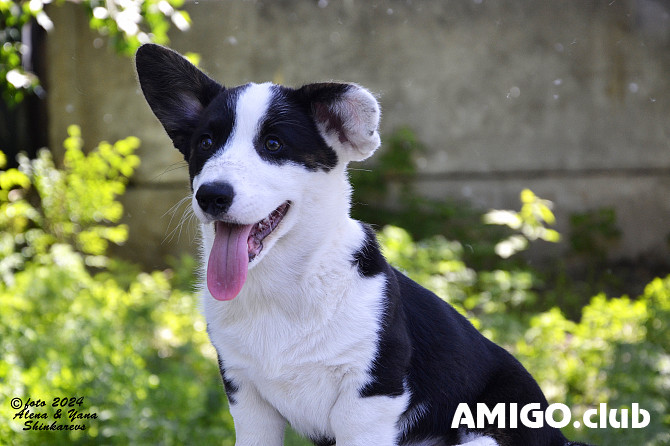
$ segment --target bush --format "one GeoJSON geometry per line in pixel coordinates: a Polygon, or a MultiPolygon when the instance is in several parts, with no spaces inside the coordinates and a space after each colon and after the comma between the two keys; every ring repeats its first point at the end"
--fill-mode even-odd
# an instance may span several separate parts
{"type": "Polygon", "coordinates": [[[24,421],[11,419],[16,412],[4,403],[0,406],[0,437],[10,444],[51,444],[55,442],[77,444],[233,444],[232,421],[228,414],[216,364],[216,356],[209,343],[204,320],[198,313],[194,293],[172,288],[170,272],[141,273],[133,277],[130,286],[124,287],[114,278],[117,273],[111,268],[94,275],[87,270],[83,256],[66,245],[56,244],[50,249],[51,264],[30,263],[25,270],[16,273],[14,285],[0,285],[0,340],[3,353],[0,364],[0,400],[7,403],[13,397],[51,400],[55,397],[84,397],[83,412],[96,413],[98,418],[85,423],[87,430],[67,432],[32,431],[23,433],[24,421]]]}
{"type": "Polygon", "coordinates": [[[20,168],[3,171],[0,175],[0,264],[0,275],[7,284],[14,281],[13,272],[21,269],[29,262],[48,264],[54,260],[49,251],[54,245],[67,245],[83,254],[86,264],[101,266],[107,261],[104,255],[110,242],[120,244],[127,240],[128,230],[127,225],[117,224],[123,215],[123,207],[116,199],[125,192],[125,185],[139,163],[139,158],[133,153],[139,146],[138,138],[130,137],[112,144],[103,142],[88,155],[84,154],[78,126],[71,126],[68,130],[69,136],[64,143],[65,151],[63,169],[56,169],[49,150],[42,150],[36,160],[30,160],[23,156],[19,157],[20,168]]]}

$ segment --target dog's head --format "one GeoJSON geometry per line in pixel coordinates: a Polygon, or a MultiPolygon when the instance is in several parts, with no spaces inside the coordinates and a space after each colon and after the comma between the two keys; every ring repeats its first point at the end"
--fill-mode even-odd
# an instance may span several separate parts
{"type": "Polygon", "coordinates": [[[348,162],[362,160],[371,155],[380,143],[378,128],[380,113],[378,102],[367,90],[354,84],[326,83],[309,84],[297,89],[270,84],[249,84],[231,88],[221,86],[173,50],[149,44],[141,47],[136,54],[137,71],[142,90],[149,105],[188,164],[195,214],[203,224],[212,226],[215,233],[208,261],[207,282],[211,295],[220,300],[232,299],[240,292],[249,268],[260,262],[278,240],[295,226],[307,199],[311,208],[329,205],[308,199],[332,175],[341,175],[348,162]]]}

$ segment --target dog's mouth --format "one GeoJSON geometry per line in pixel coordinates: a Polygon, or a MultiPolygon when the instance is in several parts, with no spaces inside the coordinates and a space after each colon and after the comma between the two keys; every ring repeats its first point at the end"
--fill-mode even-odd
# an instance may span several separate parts
{"type": "Polygon", "coordinates": [[[239,293],[246,279],[248,264],[258,256],[263,249],[263,242],[278,226],[290,208],[290,202],[286,201],[279,206],[263,219],[253,224],[246,225],[230,223],[222,221],[215,222],[215,237],[209,257],[207,271],[207,285],[212,296],[218,300],[231,300],[239,293]]]}
{"type": "Polygon", "coordinates": [[[290,202],[286,201],[272,212],[265,218],[254,225],[253,226],[247,239],[248,251],[248,259],[250,263],[262,250],[263,246],[262,241],[277,227],[289,209],[290,202]]]}

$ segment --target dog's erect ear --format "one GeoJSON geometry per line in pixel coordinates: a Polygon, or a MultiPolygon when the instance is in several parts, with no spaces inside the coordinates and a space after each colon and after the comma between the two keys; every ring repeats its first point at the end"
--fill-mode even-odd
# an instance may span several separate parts
{"type": "Polygon", "coordinates": [[[202,111],[223,88],[222,86],[210,78],[175,51],[153,44],[145,44],[139,48],[136,54],[136,67],[142,91],[153,112],[162,124],[177,149],[181,151],[185,158],[188,158],[190,137],[197,123],[202,111]]]}
{"type": "Polygon", "coordinates": [[[380,107],[374,96],[366,89],[355,84],[327,83],[317,83],[303,86],[299,91],[311,105],[311,109],[315,122],[326,142],[349,161],[361,161],[370,156],[380,146],[380,137],[378,131],[380,116],[380,107]]]}

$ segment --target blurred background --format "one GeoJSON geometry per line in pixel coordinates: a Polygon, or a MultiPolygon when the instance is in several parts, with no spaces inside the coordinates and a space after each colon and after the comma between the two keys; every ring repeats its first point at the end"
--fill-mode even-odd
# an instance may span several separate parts
{"type": "MultiPolygon", "coordinates": [[[[291,86],[330,80],[360,83],[377,94],[382,107],[382,147],[371,160],[351,166],[355,217],[374,223],[390,260],[468,315],[485,334],[513,351],[539,380],[549,398],[583,410],[606,401],[620,408],[647,401],[653,424],[644,430],[569,430],[573,437],[604,444],[624,444],[669,444],[670,355],[670,217],[670,1],[664,0],[549,1],[545,0],[225,1],[202,0],[0,1],[0,149],[3,153],[0,273],[4,306],[0,313],[5,356],[0,359],[0,397],[87,391],[104,417],[85,433],[71,433],[67,441],[78,443],[180,444],[194,438],[232,445],[231,424],[193,289],[198,229],[189,214],[187,167],[143,99],[134,71],[133,54],[140,43],[154,41],[176,49],[225,86],[270,81],[291,86]],[[115,363],[108,359],[121,345],[126,353],[115,363]]],[[[15,444],[48,442],[57,434],[24,432],[0,399],[0,436],[15,444]]],[[[288,442],[303,443],[290,432],[288,442]]]]}
{"type": "MultiPolygon", "coordinates": [[[[378,94],[383,109],[382,134],[387,136],[402,126],[411,129],[426,151],[414,154],[417,174],[412,179],[412,189],[422,197],[467,202],[480,209],[515,207],[520,191],[525,187],[554,202],[559,232],[568,231],[570,215],[607,208],[615,211],[620,237],[606,246],[610,258],[652,257],[667,260],[670,250],[670,3],[658,0],[576,1],[340,1],[196,1],[183,4],[190,18],[190,29],[182,33],[175,25],[168,34],[172,49],[201,55],[200,67],[225,85],[270,81],[296,86],[315,81],[339,80],[360,83],[378,94]]],[[[141,139],[141,164],[123,201],[132,230],[128,245],[138,260],[156,267],[165,254],[186,251],[192,245],[190,236],[165,244],[170,220],[161,217],[188,191],[186,171],[174,168],[182,161],[141,97],[131,60],[110,50],[110,41],[91,28],[86,8],[70,1],[48,9],[53,26],[47,33],[38,25],[24,35],[30,48],[29,61],[39,75],[45,93],[19,117],[11,113],[3,133],[3,147],[11,152],[48,146],[57,156],[69,124],[80,124],[85,141],[116,140],[133,134],[141,139]],[[148,240],[158,251],[144,249],[148,240]]]]}

